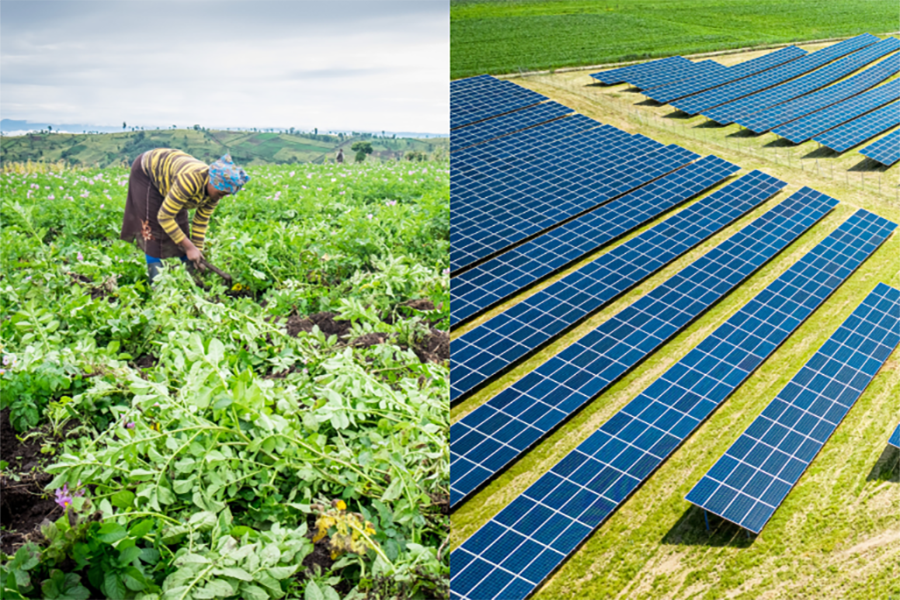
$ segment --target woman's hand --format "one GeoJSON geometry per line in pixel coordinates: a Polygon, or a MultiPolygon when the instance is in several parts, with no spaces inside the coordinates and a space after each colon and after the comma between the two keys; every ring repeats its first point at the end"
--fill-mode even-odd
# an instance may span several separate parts
{"type": "Polygon", "coordinates": [[[186,251],[187,258],[198,268],[203,258],[202,252],[196,247],[190,239],[186,238],[182,243],[182,246],[186,251]]]}

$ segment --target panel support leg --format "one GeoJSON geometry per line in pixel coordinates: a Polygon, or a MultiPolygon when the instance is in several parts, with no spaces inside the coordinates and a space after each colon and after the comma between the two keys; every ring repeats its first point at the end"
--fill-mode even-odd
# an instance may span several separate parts
{"type": "Polygon", "coordinates": [[[704,512],[704,516],[706,527],[706,529],[709,533],[710,529],[708,518],[708,513],[705,509],[704,512]]]}

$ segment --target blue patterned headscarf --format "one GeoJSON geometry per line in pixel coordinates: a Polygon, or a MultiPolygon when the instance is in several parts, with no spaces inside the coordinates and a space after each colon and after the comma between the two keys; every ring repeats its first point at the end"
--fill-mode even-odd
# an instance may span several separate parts
{"type": "Polygon", "coordinates": [[[232,195],[236,194],[250,178],[242,168],[235,165],[232,160],[230,154],[226,154],[210,165],[209,169],[210,177],[210,181],[215,188],[220,191],[227,192],[232,195]]]}

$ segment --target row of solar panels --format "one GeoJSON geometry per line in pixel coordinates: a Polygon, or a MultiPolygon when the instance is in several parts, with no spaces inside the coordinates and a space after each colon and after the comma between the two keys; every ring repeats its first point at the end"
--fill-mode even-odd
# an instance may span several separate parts
{"type": "MultiPolygon", "coordinates": [[[[666,146],[640,135],[632,135],[580,115],[573,115],[571,110],[554,102],[540,102],[451,131],[453,203],[451,242],[451,272],[456,275],[520,243],[693,161],[700,157],[677,146],[666,146]]],[[[505,95],[507,87],[491,77],[484,76],[453,82],[468,87],[467,103],[476,89],[486,105],[504,106],[504,102],[490,103],[491,94],[505,95]]]]}
{"type": "MultiPolygon", "coordinates": [[[[515,598],[528,596],[781,342],[890,234],[895,225],[862,210],[768,289],[775,297],[759,297],[737,314],[746,316],[726,331],[684,367],[692,373],[675,372],[666,390],[639,397],[592,436],[595,445],[579,447],[451,555],[453,598],[515,598]]],[[[456,218],[472,210],[508,219],[505,223],[487,221],[484,230],[500,239],[515,233],[515,218],[527,213],[536,229],[525,243],[467,270],[451,280],[453,320],[456,325],[731,176],[739,168],[716,157],[680,156],[687,164],[644,186],[632,171],[648,168],[639,158],[665,149],[642,136],[631,136],[582,116],[549,111],[550,120],[509,119],[508,129],[485,121],[476,124],[487,136],[459,147],[453,153],[453,208],[456,218]],[[591,171],[585,165],[615,166],[609,155],[621,145],[629,168],[591,180],[594,184],[637,183],[636,189],[608,203],[589,186],[572,186],[591,171]],[[542,224],[536,209],[551,213],[558,207],[533,196],[548,189],[557,203],[568,205],[542,224]],[[567,153],[593,152],[590,162],[566,161],[567,153]],[[537,185],[521,180],[526,172],[534,173],[537,185]],[[469,192],[465,202],[458,202],[458,192],[469,192]]],[[[825,215],[837,202],[806,187],[667,282],[451,427],[451,504],[454,508],[756,270],[825,215]]],[[[452,342],[451,363],[452,398],[456,402],[776,193],[786,184],[755,171],[720,190],[452,342]]],[[[732,521],[743,506],[747,526],[767,521],[778,493],[804,463],[794,455],[774,474],[775,459],[746,485],[733,489],[737,474],[709,493],[714,513],[731,490],[735,495],[720,512],[732,521]],[[760,499],[747,495],[758,488],[760,499]]]]}
{"type": "MultiPolygon", "coordinates": [[[[528,595],[611,513],[890,235],[897,225],[861,210],[824,240],[547,473],[455,551],[451,559],[453,593],[459,598],[516,598],[528,595]]],[[[451,427],[451,504],[456,506],[677,332],[828,213],[838,202],[806,187],[649,294],[468,415],[451,427]]],[[[758,533],[900,339],[900,292],[881,285],[795,378],[690,494],[688,500],[758,533]]]]}
{"type": "MultiPolygon", "coordinates": [[[[881,40],[869,34],[864,34],[809,54],[791,47],[730,67],[713,70],[679,57],[661,60],[591,75],[606,84],[626,82],[642,89],[646,96],[659,102],[668,103],[689,114],[701,114],[723,125],[737,123],[757,133],[772,131],[796,144],[812,139],[840,153],[862,143],[900,123],[900,82],[881,83],[900,72],[900,40],[891,37],[881,40]],[[864,68],[861,73],[848,78],[852,73],[864,68]],[[871,111],[877,111],[877,117],[870,116],[871,111]]],[[[881,145],[865,155],[889,166],[897,162],[893,157],[897,152],[880,152],[881,145]]]]}

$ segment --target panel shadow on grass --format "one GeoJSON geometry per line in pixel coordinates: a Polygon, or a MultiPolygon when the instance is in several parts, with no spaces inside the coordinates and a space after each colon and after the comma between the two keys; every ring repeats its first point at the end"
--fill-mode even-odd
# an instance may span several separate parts
{"type": "Polygon", "coordinates": [[[704,518],[704,511],[697,506],[691,505],[688,509],[663,538],[661,542],[665,544],[693,546],[749,548],[755,539],[756,535],[744,529],[712,513],[708,513],[709,525],[711,529],[707,530],[704,518]]]}
{"type": "Polygon", "coordinates": [[[887,171],[888,167],[870,158],[865,158],[847,170],[854,172],[880,172],[882,173],[887,171]]]}
{"type": "Polygon", "coordinates": [[[900,449],[887,445],[878,460],[876,461],[866,479],[868,481],[890,481],[896,483],[900,483],[900,449]]]}
{"type": "Polygon", "coordinates": [[[779,148],[784,147],[793,147],[798,145],[785,138],[779,137],[765,144],[766,147],[775,147],[779,148]]]}
{"type": "Polygon", "coordinates": [[[734,132],[727,135],[727,137],[740,138],[755,138],[765,134],[759,134],[749,129],[741,127],[741,128],[734,132]]]}
{"type": "Polygon", "coordinates": [[[812,159],[838,156],[840,153],[835,151],[831,149],[826,146],[821,146],[805,154],[802,158],[808,158],[812,159]]]}

